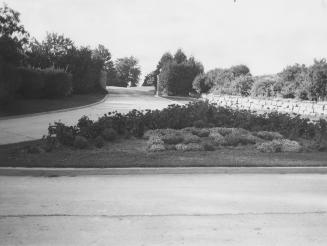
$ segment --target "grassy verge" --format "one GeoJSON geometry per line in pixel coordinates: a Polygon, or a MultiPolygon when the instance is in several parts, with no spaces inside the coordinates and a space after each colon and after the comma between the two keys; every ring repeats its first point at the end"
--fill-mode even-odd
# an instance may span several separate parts
{"type": "Polygon", "coordinates": [[[157,153],[148,153],[145,148],[145,140],[137,139],[121,140],[111,143],[107,143],[102,149],[92,148],[81,150],[65,147],[61,147],[49,153],[31,154],[26,151],[27,146],[40,144],[38,141],[0,146],[0,166],[5,167],[73,167],[78,168],[95,167],[99,168],[122,167],[213,167],[225,166],[230,167],[252,167],[256,166],[265,167],[321,166],[327,166],[327,152],[283,153],[262,153],[258,151],[252,146],[247,146],[231,148],[223,148],[210,152],[185,152],[169,151],[157,153]]]}
{"type": "Polygon", "coordinates": [[[78,95],[73,95],[69,97],[58,99],[18,99],[14,101],[9,105],[5,107],[0,109],[0,117],[20,115],[35,113],[39,113],[44,112],[69,108],[83,106],[97,102],[103,99],[106,95],[98,93],[92,93],[94,94],[78,95]]]}

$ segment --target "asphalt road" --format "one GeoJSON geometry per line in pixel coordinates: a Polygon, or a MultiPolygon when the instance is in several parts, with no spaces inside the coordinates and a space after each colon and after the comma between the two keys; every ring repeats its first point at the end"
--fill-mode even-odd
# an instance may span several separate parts
{"type": "Polygon", "coordinates": [[[0,176],[0,245],[6,245],[157,245],[304,245],[327,245],[327,176],[319,174],[232,174],[149,174],[147,175],[123,175],[60,177],[51,178],[41,177],[10,177],[0,176]]]}
{"type": "Polygon", "coordinates": [[[76,124],[78,120],[84,115],[85,115],[94,120],[108,112],[115,111],[126,113],[133,109],[143,110],[146,109],[161,109],[166,107],[171,104],[180,104],[187,103],[184,101],[177,101],[158,97],[154,97],[153,91],[148,90],[151,88],[132,88],[108,87],[109,95],[106,101],[96,105],[75,110],[71,110],[64,112],[58,112],[21,117],[17,117],[6,119],[0,119],[0,144],[7,144],[38,139],[42,138],[43,135],[47,134],[47,129],[50,123],[58,121],[69,124],[76,124]]]}

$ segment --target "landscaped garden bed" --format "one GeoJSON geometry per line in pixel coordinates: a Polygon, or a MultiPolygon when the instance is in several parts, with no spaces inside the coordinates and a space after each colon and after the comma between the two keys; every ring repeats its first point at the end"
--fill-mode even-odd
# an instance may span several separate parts
{"type": "Polygon", "coordinates": [[[85,167],[178,166],[236,166],[240,165],[251,166],[326,165],[327,153],[323,152],[326,148],[326,121],[322,120],[315,122],[286,114],[275,113],[260,115],[247,111],[239,111],[221,107],[201,101],[182,106],[178,105],[172,105],[162,110],[132,111],[126,114],[122,114],[115,112],[106,114],[95,121],[83,116],[74,127],[57,122],[49,126],[49,134],[39,141],[21,144],[2,146],[0,150],[0,161],[2,166],[28,166],[85,167]]]}

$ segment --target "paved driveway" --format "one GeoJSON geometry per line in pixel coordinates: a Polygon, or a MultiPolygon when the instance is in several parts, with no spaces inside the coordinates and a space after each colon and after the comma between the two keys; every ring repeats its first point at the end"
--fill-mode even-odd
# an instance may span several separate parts
{"type": "Polygon", "coordinates": [[[61,177],[54,178],[38,177],[0,177],[0,245],[117,245],[121,246],[146,245],[207,245],[298,245],[327,245],[327,176],[316,174],[288,174],[284,175],[270,174],[172,174],[158,175],[150,174],[146,175],[124,175],[61,177]]]}
{"type": "Polygon", "coordinates": [[[108,99],[102,103],[93,106],[71,111],[38,115],[36,116],[31,116],[0,120],[0,144],[6,144],[38,139],[40,139],[43,135],[47,134],[47,129],[49,124],[59,120],[62,122],[69,124],[75,124],[79,118],[85,115],[89,116],[91,119],[95,119],[111,111],[117,111],[125,113],[133,109],[161,109],[166,107],[170,104],[176,103],[181,104],[186,102],[177,102],[162,98],[154,97],[152,92],[147,88],[130,88],[108,87],[109,93],[108,99]]]}

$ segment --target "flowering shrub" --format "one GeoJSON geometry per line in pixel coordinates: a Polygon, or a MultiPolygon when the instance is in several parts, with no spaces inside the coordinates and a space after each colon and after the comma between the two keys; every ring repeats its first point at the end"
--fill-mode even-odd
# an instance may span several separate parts
{"type": "MultiPolygon", "coordinates": [[[[214,105],[207,102],[200,101],[191,103],[187,105],[172,105],[162,110],[149,110],[141,111],[133,110],[126,114],[121,114],[116,112],[108,113],[101,117],[96,121],[91,121],[87,117],[83,117],[76,126],[67,126],[62,123],[56,123],[49,127],[49,135],[55,136],[60,143],[67,145],[72,145],[75,135],[81,135],[89,139],[95,138],[103,133],[105,129],[113,129],[119,135],[129,134],[138,137],[142,137],[145,129],[154,130],[161,136],[169,133],[176,136],[176,129],[183,129],[187,132],[200,137],[207,137],[215,131],[226,137],[231,134],[228,141],[233,142],[236,138],[243,143],[254,143],[258,139],[253,136],[246,136],[251,131],[256,131],[277,132],[286,137],[292,139],[297,139],[301,138],[317,141],[322,144],[327,138],[327,122],[323,119],[317,122],[313,122],[308,119],[304,119],[297,115],[295,116],[275,112],[262,114],[258,115],[246,110],[235,110],[214,105]],[[206,124],[214,125],[214,130],[192,127],[194,122],[202,119],[206,124]],[[156,129],[165,129],[163,130],[155,130],[156,129]]],[[[259,136],[267,138],[267,133],[260,133],[259,136]]]]}

